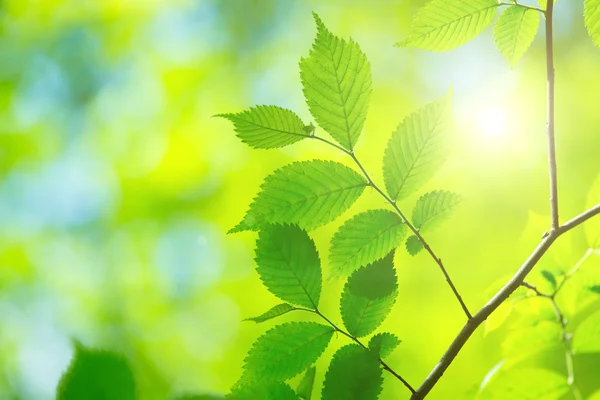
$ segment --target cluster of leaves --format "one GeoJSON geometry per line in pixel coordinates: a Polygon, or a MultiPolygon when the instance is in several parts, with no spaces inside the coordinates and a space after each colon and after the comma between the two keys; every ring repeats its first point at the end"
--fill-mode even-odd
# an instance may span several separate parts
{"type": "Polygon", "coordinates": [[[365,122],[371,91],[371,76],[369,62],[356,42],[334,36],[316,14],[317,35],[309,55],[300,62],[301,77],[305,98],[315,122],[338,143],[316,136],[316,126],[306,123],[293,111],[274,106],[257,106],[239,113],[218,115],[233,122],[238,137],[245,143],[257,149],[272,149],[292,144],[305,139],[317,139],[342,150],[355,161],[362,173],[337,162],[318,160],[292,163],[277,170],[267,177],[243,219],[231,232],[257,230],[256,256],[257,271],[266,288],[284,302],[249,320],[263,322],[293,311],[316,313],[325,323],[291,322],[275,326],[256,341],[245,360],[244,373],[232,391],[232,398],[291,399],[310,398],[315,371],[311,367],[326,349],[334,333],[341,332],[354,342],[336,351],[326,373],[322,391],[322,399],[377,399],[382,387],[383,360],[401,341],[389,332],[375,334],[365,346],[360,339],[373,333],[390,313],[398,294],[393,252],[405,241],[409,253],[415,255],[424,247],[419,233],[431,230],[447,217],[461,200],[460,196],[449,191],[437,190],[421,195],[413,209],[412,221],[407,220],[396,204],[414,194],[443,165],[450,129],[450,96],[426,106],[405,118],[393,133],[383,154],[383,171],[386,193],[375,185],[356,157],[354,150],[365,122]],[[318,310],[322,287],[322,268],[318,251],[308,232],[336,219],[351,207],[367,187],[374,187],[391,206],[392,210],[376,209],[358,213],[341,225],[331,240],[329,266],[336,276],[348,276],[340,300],[340,313],[345,329],[339,328],[318,310]],[[285,382],[307,370],[298,390],[294,390],[285,382]]]}

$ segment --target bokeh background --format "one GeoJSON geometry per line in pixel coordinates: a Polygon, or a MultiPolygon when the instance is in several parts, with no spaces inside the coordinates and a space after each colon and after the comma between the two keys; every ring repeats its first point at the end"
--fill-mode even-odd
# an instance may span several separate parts
{"type": "MultiPolygon", "coordinates": [[[[524,60],[512,71],[495,48],[490,29],[475,41],[455,51],[435,54],[392,47],[407,34],[410,20],[424,0],[0,0],[0,399],[52,400],[59,379],[73,355],[73,339],[89,346],[123,352],[134,367],[141,399],[164,399],[181,392],[224,394],[240,375],[243,358],[250,345],[273,321],[260,325],[241,320],[261,313],[278,301],[262,287],[253,266],[254,233],[225,235],[242,217],[265,175],[290,161],[323,158],[351,164],[340,152],[318,143],[300,143],[282,150],[256,151],[240,143],[228,121],[210,117],[218,113],[240,111],[254,104],[275,104],[295,110],[306,121],[312,121],[300,89],[298,60],[308,53],[316,29],[310,12],[316,11],[335,34],[357,40],[372,64],[373,91],[368,120],[356,152],[377,182],[382,183],[381,155],[391,131],[411,110],[443,96],[453,86],[457,134],[449,161],[425,189],[448,189],[461,193],[466,200],[448,223],[427,238],[442,257],[471,310],[482,306],[494,290],[520,266],[546,229],[548,214],[545,133],[545,63],[542,31],[524,60]]],[[[583,210],[600,170],[600,50],[588,39],[583,23],[583,1],[561,1],[556,6],[557,122],[561,217],[571,217],[583,210]]],[[[401,287],[398,302],[384,326],[404,341],[388,362],[415,386],[426,376],[464,322],[464,316],[436,266],[424,253],[412,259],[402,248],[395,257],[401,287]]],[[[536,352],[529,346],[507,345],[511,325],[477,332],[434,391],[431,399],[471,399],[486,374],[509,353],[522,355],[525,362],[564,371],[564,355],[559,345],[536,352]]],[[[554,271],[569,270],[587,250],[583,229],[565,236],[543,264],[554,271]]],[[[329,238],[344,219],[366,208],[384,206],[375,193],[368,192],[341,220],[313,232],[326,269],[329,238]]],[[[599,387],[599,358],[590,356],[575,358],[577,379],[586,396],[599,387]]],[[[322,310],[340,322],[337,306],[342,281],[328,279],[322,310]]],[[[404,386],[386,377],[383,399],[407,398],[404,386]]],[[[565,305],[572,318],[600,307],[599,301],[585,297],[583,306],[565,305]]],[[[325,373],[327,359],[346,339],[336,336],[318,367],[318,378],[325,373]]],[[[584,268],[600,272],[600,257],[589,257],[584,268]]],[[[400,204],[409,211],[420,193],[400,204]]],[[[542,304],[533,314],[549,315],[542,304]]],[[[530,281],[543,285],[536,272],[530,281]]],[[[281,319],[310,318],[291,314],[281,319]]]]}

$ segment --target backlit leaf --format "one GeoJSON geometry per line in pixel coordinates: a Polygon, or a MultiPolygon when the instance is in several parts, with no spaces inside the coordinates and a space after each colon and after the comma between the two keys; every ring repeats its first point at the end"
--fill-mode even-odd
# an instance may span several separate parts
{"type": "Polygon", "coordinates": [[[600,312],[596,312],[584,320],[576,329],[574,333],[572,346],[574,352],[579,354],[584,353],[600,353],[600,312]]]}
{"type": "Polygon", "coordinates": [[[296,309],[291,305],[286,303],[282,303],[273,307],[264,313],[256,317],[248,318],[244,321],[253,321],[257,323],[265,322],[266,321],[277,317],[292,311],[296,309]]]}
{"type": "Polygon", "coordinates": [[[403,47],[414,47],[426,50],[439,51],[449,50],[463,45],[477,36],[491,23],[500,4],[498,0],[431,0],[423,6],[414,19],[407,38],[396,45],[403,47]]]}
{"type": "Polygon", "coordinates": [[[297,142],[310,136],[310,132],[305,131],[305,125],[297,115],[292,111],[275,106],[270,106],[260,105],[239,113],[220,114],[216,116],[225,118],[233,122],[238,137],[245,143],[257,149],[262,149],[279,148],[297,142]]]}
{"type": "Polygon", "coordinates": [[[397,280],[393,263],[393,252],[386,257],[358,270],[351,275],[344,288],[341,299],[341,312],[343,321],[349,333],[358,337],[365,336],[374,331],[385,319],[390,312],[398,295],[397,288],[397,280]]]}
{"type": "Polygon", "coordinates": [[[327,161],[315,160],[293,163],[279,169],[267,177],[262,185],[261,190],[251,205],[242,222],[229,232],[237,232],[247,230],[257,230],[263,225],[270,223],[287,223],[296,224],[305,229],[314,229],[332,221],[349,208],[360,196],[368,183],[363,177],[353,170],[339,163],[327,161]]]}
{"type": "Polygon", "coordinates": [[[314,13],[317,29],[317,35],[310,53],[309,57],[302,59],[300,63],[301,77],[304,94],[311,113],[320,127],[330,134],[338,143],[347,149],[352,150],[358,139],[363,128],[367,113],[371,90],[371,76],[369,63],[359,46],[351,39],[347,41],[333,35],[324,25],[320,18],[314,13]]]}
{"type": "Polygon", "coordinates": [[[322,400],[376,400],[382,390],[383,378],[378,358],[371,352],[362,348],[356,344],[349,344],[338,350],[334,356],[327,371],[322,392],[322,400]]]}
{"type": "Polygon", "coordinates": [[[600,0],[585,0],[584,7],[584,13],[585,25],[587,29],[589,34],[596,45],[600,48],[600,0]]]}
{"type": "Polygon", "coordinates": [[[293,322],[279,325],[268,331],[256,341],[245,360],[244,372],[240,381],[242,387],[251,382],[279,381],[291,378],[299,374],[314,363],[325,350],[335,330],[329,326],[311,322],[293,322]]]}
{"type": "Polygon", "coordinates": [[[566,377],[555,372],[543,369],[531,368],[521,368],[498,372],[483,389],[478,399],[481,400],[505,400],[509,399],[530,400],[555,400],[559,399],[569,391],[566,377]]]}
{"type": "Polygon", "coordinates": [[[397,128],[388,142],[384,155],[383,164],[384,181],[388,193],[393,200],[403,199],[418,189],[432,177],[442,164],[445,158],[444,151],[449,129],[450,97],[448,96],[443,100],[429,104],[405,118],[397,128]]]}
{"type": "Polygon", "coordinates": [[[360,267],[382,258],[402,243],[402,241],[406,234],[406,226],[395,212],[384,210],[371,210],[359,214],[344,223],[334,235],[331,242],[330,258],[330,264],[332,268],[342,273],[349,273],[360,267]]]}
{"type": "Polygon", "coordinates": [[[322,283],[322,277],[319,257],[314,243],[305,231],[294,225],[269,225],[260,231],[256,247],[256,256],[257,270],[264,285],[275,295],[284,301],[310,308],[316,308],[319,302],[322,283]]]}
{"type": "Polygon", "coordinates": [[[253,384],[236,388],[227,398],[227,400],[301,400],[289,385],[283,382],[262,381],[253,384]]]}
{"type": "Polygon", "coordinates": [[[540,21],[540,17],[537,11],[515,6],[507,8],[500,16],[495,25],[494,32],[494,38],[497,46],[501,53],[513,68],[519,60],[520,60],[532,43],[537,33],[540,21]]]}
{"type": "Polygon", "coordinates": [[[381,358],[384,358],[390,355],[401,342],[394,334],[386,332],[372,336],[367,347],[381,358]]]}
{"type": "Polygon", "coordinates": [[[427,193],[419,198],[412,213],[412,217],[413,225],[422,232],[428,231],[435,227],[441,222],[449,217],[456,206],[460,203],[462,199],[460,195],[447,191],[441,191],[427,193]]]}

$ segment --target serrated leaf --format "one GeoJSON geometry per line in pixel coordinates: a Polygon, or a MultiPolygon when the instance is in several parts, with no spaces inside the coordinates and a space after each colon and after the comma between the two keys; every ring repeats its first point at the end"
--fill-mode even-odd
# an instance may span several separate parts
{"type": "Polygon", "coordinates": [[[600,47],[600,0],[585,0],[584,7],[584,15],[585,25],[587,29],[589,34],[596,46],[600,47]]]}
{"type": "MultiPolygon", "coordinates": [[[[586,237],[589,247],[595,249],[600,249],[600,218],[594,218],[587,221],[583,224],[586,237]]],[[[586,209],[590,209],[600,203],[600,173],[596,178],[589,190],[586,201],[586,209]]]]}
{"type": "Polygon", "coordinates": [[[279,325],[269,330],[254,343],[245,360],[244,372],[240,381],[242,386],[250,382],[280,381],[291,378],[299,374],[315,362],[326,348],[335,330],[329,326],[311,322],[294,322],[279,325]]]}
{"type": "Polygon", "coordinates": [[[554,400],[559,399],[569,391],[566,377],[555,372],[543,369],[531,368],[521,368],[502,371],[495,375],[487,385],[483,389],[478,399],[481,400],[504,400],[508,399],[531,400],[554,400]]]}
{"type": "Polygon", "coordinates": [[[314,13],[317,29],[317,35],[308,58],[301,59],[300,64],[301,78],[305,97],[311,113],[317,123],[341,145],[347,149],[352,150],[360,135],[366,118],[371,90],[371,76],[369,62],[358,45],[351,39],[347,41],[333,35],[324,25],[320,18],[314,13]]]}
{"type": "Polygon", "coordinates": [[[263,283],[269,291],[284,301],[313,309],[317,308],[319,302],[322,284],[322,277],[319,257],[314,243],[305,231],[294,225],[267,225],[260,231],[255,250],[256,256],[257,270],[263,283]]]}
{"type": "Polygon", "coordinates": [[[341,273],[348,273],[384,257],[401,244],[406,234],[406,226],[395,212],[385,210],[371,210],[358,214],[344,223],[334,235],[332,239],[329,259],[331,267],[341,273]]]}
{"type": "Polygon", "coordinates": [[[500,5],[497,0],[431,0],[420,10],[412,22],[408,37],[396,45],[402,47],[414,47],[426,50],[437,51],[449,50],[460,46],[475,38],[492,22],[497,9],[500,5]]]}
{"type": "Polygon", "coordinates": [[[254,200],[242,222],[229,232],[238,232],[246,230],[256,230],[268,223],[285,223],[296,224],[301,227],[308,230],[314,229],[332,221],[349,208],[361,195],[368,183],[363,177],[353,170],[339,163],[328,161],[315,160],[311,161],[296,162],[280,168],[267,177],[261,187],[261,191],[254,200]]]}
{"type": "Polygon", "coordinates": [[[500,52],[507,60],[512,68],[520,60],[532,43],[537,33],[540,21],[538,11],[521,7],[513,6],[506,9],[500,16],[495,25],[494,32],[494,36],[495,42],[500,52]]]}
{"type": "Polygon", "coordinates": [[[553,289],[555,289],[557,285],[557,282],[555,277],[553,273],[547,270],[541,270],[541,274],[544,279],[549,283],[553,289]]]}
{"type": "Polygon", "coordinates": [[[297,393],[300,398],[304,400],[311,400],[315,378],[316,372],[316,368],[313,366],[306,371],[304,375],[297,388],[297,393]]]}
{"type": "Polygon", "coordinates": [[[435,227],[441,222],[449,217],[454,209],[462,200],[461,196],[453,192],[439,190],[427,193],[419,198],[412,213],[412,217],[413,225],[422,232],[428,231],[435,227]]]}
{"type": "Polygon", "coordinates": [[[383,378],[378,358],[371,352],[364,349],[356,344],[349,344],[339,349],[334,355],[326,374],[322,392],[322,400],[376,400],[382,390],[383,378]]]}
{"type": "Polygon", "coordinates": [[[422,243],[418,238],[416,235],[411,235],[406,241],[406,248],[408,252],[411,256],[414,256],[418,254],[424,247],[422,243]]]}
{"type": "Polygon", "coordinates": [[[132,400],[136,398],[136,393],[134,377],[128,362],[120,355],[110,352],[87,349],[80,345],[76,345],[75,354],[68,369],[62,376],[57,388],[57,400],[102,400],[106,399],[123,400],[132,400]]]}
{"type": "Polygon", "coordinates": [[[386,257],[358,270],[352,274],[345,285],[341,298],[341,313],[344,324],[350,334],[359,337],[365,336],[374,331],[385,319],[392,309],[398,294],[397,278],[393,264],[393,252],[386,257]]]}
{"type": "Polygon", "coordinates": [[[599,294],[600,294],[600,285],[594,285],[589,287],[588,286],[588,290],[594,293],[599,294]]]}
{"type": "Polygon", "coordinates": [[[578,326],[573,335],[573,340],[572,345],[574,353],[578,354],[587,353],[600,353],[600,312],[596,312],[587,318],[578,326]]]}
{"type": "Polygon", "coordinates": [[[237,388],[226,398],[229,400],[300,400],[298,396],[289,385],[283,382],[262,381],[262,382],[237,388]]]}
{"type": "Polygon", "coordinates": [[[403,199],[418,189],[433,176],[442,164],[445,158],[444,152],[448,126],[450,102],[449,95],[443,100],[429,104],[405,118],[397,128],[388,142],[384,155],[383,164],[383,170],[385,185],[388,193],[393,200],[403,199]]]}
{"type": "Polygon", "coordinates": [[[283,147],[297,142],[310,136],[310,132],[305,132],[305,125],[300,118],[293,111],[276,106],[259,105],[239,113],[218,114],[217,117],[225,118],[231,121],[234,125],[237,136],[245,143],[256,149],[267,149],[283,147]]]}
{"type": "Polygon", "coordinates": [[[385,333],[380,333],[372,337],[369,342],[368,348],[376,354],[381,358],[384,358],[390,355],[401,342],[401,340],[392,333],[384,332],[385,333]]]}
{"type": "Polygon", "coordinates": [[[257,323],[265,322],[266,321],[277,317],[285,314],[296,309],[291,305],[286,303],[282,303],[275,306],[259,316],[245,319],[244,321],[253,321],[257,323]]]}

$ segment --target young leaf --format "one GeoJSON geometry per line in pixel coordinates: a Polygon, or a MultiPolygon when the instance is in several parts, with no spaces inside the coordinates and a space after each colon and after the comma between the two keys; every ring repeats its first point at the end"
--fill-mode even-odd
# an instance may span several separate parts
{"type": "Polygon", "coordinates": [[[540,18],[537,11],[516,6],[512,6],[505,10],[500,16],[496,23],[494,30],[494,38],[497,46],[502,55],[506,58],[512,68],[514,67],[532,43],[537,33],[540,21],[540,18]]]}
{"type": "Polygon", "coordinates": [[[412,219],[414,226],[422,232],[430,230],[450,215],[453,210],[462,200],[460,195],[447,191],[439,191],[428,192],[418,200],[412,214],[412,219]]]}
{"type": "Polygon", "coordinates": [[[418,238],[416,235],[411,235],[406,241],[406,248],[408,252],[411,256],[414,256],[418,254],[424,247],[422,243],[418,238]]]}
{"type": "Polygon", "coordinates": [[[245,143],[254,148],[261,149],[267,149],[283,147],[294,143],[310,136],[310,132],[305,131],[305,125],[299,117],[292,111],[276,106],[260,105],[239,113],[218,114],[217,117],[225,118],[233,122],[237,136],[245,143]]]}
{"type": "Polygon", "coordinates": [[[297,388],[297,392],[299,397],[304,400],[311,400],[315,378],[316,372],[316,368],[313,366],[306,371],[304,375],[297,388]]]}
{"type": "Polygon", "coordinates": [[[348,150],[352,150],[360,135],[365,121],[371,92],[371,76],[369,63],[358,45],[352,39],[348,42],[333,35],[324,25],[320,18],[314,13],[317,29],[317,35],[309,56],[300,60],[301,78],[305,97],[311,113],[319,125],[334,138],[337,142],[348,150]]]}
{"type": "Polygon", "coordinates": [[[394,334],[386,332],[375,335],[371,338],[367,347],[376,354],[382,359],[390,355],[401,342],[394,334]]]}
{"type": "Polygon", "coordinates": [[[286,303],[282,303],[273,307],[269,310],[262,314],[256,317],[250,318],[245,319],[244,321],[253,321],[257,323],[265,322],[266,321],[282,315],[294,310],[296,309],[291,305],[286,303]]]}
{"type": "Polygon", "coordinates": [[[595,44],[600,48],[600,0],[585,0],[584,7],[584,13],[585,25],[587,28],[589,34],[595,44]]]}
{"type": "Polygon", "coordinates": [[[341,312],[343,321],[349,333],[358,337],[365,336],[374,331],[384,320],[392,309],[398,294],[397,289],[397,280],[393,263],[393,252],[383,259],[358,270],[351,275],[344,288],[341,299],[341,312]]]}
{"type": "Polygon", "coordinates": [[[395,212],[384,210],[371,210],[359,214],[344,223],[334,235],[331,242],[330,259],[331,267],[343,273],[348,273],[377,260],[388,254],[401,243],[406,234],[406,226],[395,212]]]}
{"type": "Polygon", "coordinates": [[[326,373],[322,394],[322,400],[376,400],[382,390],[383,378],[378,358],[373,353],[362,348],[356,344],[349,344],[339,349],[335,354],[326,373]]]}
{"type": "Polygon", "coordinates": [[[552,288],[555,289],[557,285],[557,282],[555,277],[553,273],[547,270],[541,270],[541,274],[546,281],[549,282],[552,288]]]}
{"type": "Polygon", "coordinates": [[[437,51],[449,50],[460,46],[475,38],[491,23],[496,12],[496,8],[500,6],[499,0],[432,0],[421,9],[413,21],[408,37],[396,45],[402,47],[414,47],[426,50],[437,51]]]}
{"type": "Polygon", "coordinates": [[[227,397],[227,400],[301,400],[289,385],[283,382],[261,381],[261,382],[250,385],[237,388],[227,397]]]}
{"type": "Polygon", "coordinates": [[[245,360],[244,372],[240,381],[242,385],[252,382],[277,381],[291,378],[299,374],[315,362],[326,348],[335,330],[329,326],[311,322],[282,323],[268,331],[256,341],[245,360]]]}
{"type": "Polygon", "coordinates": [[[136,399],[136,393],[134,377],[128,362],[120,356],[110,352],[86,349],[80,345],[76,345],[74,357],[68,369],[63,375],[58,385],[57,400],[78,400],[82,399],[95,400],[109,399],[120,400],[132,400],[136,399]]]}
{"type": "Polygon", "coordinates": [[[405,118],[392,135],[385,150],[383,162],[383,169],[385,185],[389,195],[394,200],[402,199],[414,192],[428,180],[437,171],[444,161],[445,135],[447,135],[450,104],[450,99],[448,95],[444,100],[429,104],[405,118]]]}
{"type": "Polygon", "coordinates": [[[531,368],[520,368],[506,371],[502,371],[495,375],[488,384],[483,387],[478,400],[503,400],[507,399],[532,400],[552,400],[559,399],[570,390],[565,377],[555,372],[543,369],[531,368]]]}
{"type": "Polygon", "coordinates": [[[573,345],[573,351],[578,354],[587,353],[600,353],[600,312],[596,312],[584,320],[577,328],[574,333],[572,347],[573,345]]]}
{"type": "Polygon", "coordinates": [[[363,177],[353,170],[339,163],[327,161],[314,160],[293,163],[279,169],[267,177],[261,187],[261,192],[257,195],[241,223],[229,232],[238,232],[248,230],[257,230],[263,225],[270,223],[287,223],[296,224],[305,229],[314,229],[332,221],[349,208],[360,196],[368,183],[363,177]]]}
{"type": "Polygon", "coordinates": [[[257,270],[264,285],[275,295],[284,301],[313,309],[318,306],[322,283],[320,260],[314,243],[305,231],[294,225],[268,225],[260,231],[256,246],[256,256],[257,270]]]}

